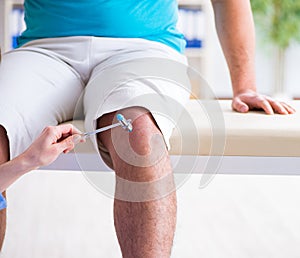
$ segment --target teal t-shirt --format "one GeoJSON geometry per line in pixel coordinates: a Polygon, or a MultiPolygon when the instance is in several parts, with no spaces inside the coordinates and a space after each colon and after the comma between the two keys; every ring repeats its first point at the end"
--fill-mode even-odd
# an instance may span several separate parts
{"type": "Polygon", "coordinates": [[[25,10],[25,20],[27,28],[18,39],[18,45],[20,46],[32,40],[51,37],[82,36],[116,37],[123,38],[142,38],[163,43],[175,49],[180,52],[184,52],[185,42],[183,35],[176,29],[177,19],[177,0],[25,0],[24,6],[25,10]]]}

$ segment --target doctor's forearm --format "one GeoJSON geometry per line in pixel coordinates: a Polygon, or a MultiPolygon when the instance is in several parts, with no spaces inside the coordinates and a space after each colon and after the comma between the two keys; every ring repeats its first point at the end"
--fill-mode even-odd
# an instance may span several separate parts
{"type": "Polygon", "coordinates": [[[5,190],[13,183],[19,178],[26,173],[34,169],[28,159],[28,158],[23,155],[20,155],[14,159],[5,163],[1,165],[0,166],[0,192],[2,192],[5,190]]]}

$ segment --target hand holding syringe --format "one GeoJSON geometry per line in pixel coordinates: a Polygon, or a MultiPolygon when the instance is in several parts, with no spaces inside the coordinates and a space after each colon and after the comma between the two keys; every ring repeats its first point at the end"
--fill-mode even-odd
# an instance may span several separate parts
{"type": "Polygon", "coordinates": [[[5,199],[1,196],[1,192],[7,189],[13,182],[26,173],[32,170],[38,169],[39,167],[49,165],[62,153],[66,153],[74,149],[75,145],[86,138],[90,136],[121,125],[126,131],[131,132],[133,128],[130,119],[126,120],[120,113],[116,117],[119,122],[110,126],[107,126],[91,132],[86,133],[82,133],[71,124],[66,124],[55,126],[47,126],[40,135],[29,147],[29,148],[17,157],[7,162],[0,165],[0,210],[6,207],[5,199]]]}

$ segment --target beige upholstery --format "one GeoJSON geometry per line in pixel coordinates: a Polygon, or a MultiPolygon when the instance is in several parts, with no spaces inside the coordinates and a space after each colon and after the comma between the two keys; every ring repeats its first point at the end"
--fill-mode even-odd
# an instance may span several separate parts
{"type": "MultiPolygon", "coordinates": [[[[222,110],[225,122],[225,128],[226,142],[224,152],[224,156],[300,156],[300,101],[292,101],[291,105],[299,111],[292,115],[267,115],[262,112],[251,112],[244,114],[233,112],[231,108],[231,101],[218,101],[222,110]]],[[[187,104],[187,109],[193,118],[200,136],[200,149],[198,153],[183,153],[181,154],[194,155],[196,154],[203,155],[215,154],[210,152],[212,135],[211,130],[211,126],[207,117],[204,111],[196,100],[192,100],[187,104]]],[[[171,154],[176,155],[179,151],[178,142],[178,132],[175,131],[172,138],[172,144],[171,154]]],[[[194,131],[190,131],[187,125],[184,129],[183,135],[188,135],[193,138],[194,131]]],[[[186,119],[182,117],[179,123],[184,124],[186,119]]]]}
{"type": "MultiPolygon", "coordinates": [[[[188,113],[182,116],[178,124],[178,128],[174,130],[171,140],[171,146],[170,155],[219,155],[223,153],[226,156],[300,156],[300,101],[292,101],[291,105],[299,111],[292,115],[267,115],[262,112],[250,112],[246,115],[231,111],[231,101],[227,100],[218,101],[204,101],[190,100],[186,108],[188,113]],[[215,138],[212,133],[216,124],[208,117],[216,115],[219,118],[224,117],[224,128],[222,128],[222,122],[218,121],[217,125],[219,130],[215,138]],[[209,116],[206,111],[206,106],[210,107],[214,105],[209,116]],[[211,147],[215,148],[212,142],[217,145],[217,150],[212,152],[211,147]],[[194,120],[192,125],[189,117],[194,120]],[[220,109],[218,109],[216,104],[220,104],[220,109]],[[222,140],[226,140],[225,146],[222,140]],[[185,146],[185,148],[181,150],[181,146],[185,146]],[[199,148],[193,147],[198,145],[199,142],[199,148]],[[223,139],[222,134],[225,136],[223,139]]],[[[90,148],[87,146],[82,146],[82,152],[89,152],[90,148]]],[[[82,127],[77,121],[77,126],[82,127]]]]}

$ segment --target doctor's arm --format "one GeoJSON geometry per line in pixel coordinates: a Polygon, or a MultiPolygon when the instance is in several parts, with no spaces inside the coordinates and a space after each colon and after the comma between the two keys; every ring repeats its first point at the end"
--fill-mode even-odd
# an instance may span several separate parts
{"type": "Polygon", "coordinates": [[[39,168],[39,167],[48,165],[54,161],[61,153],[67,153],[75,147],[75,144],[79,142],[82,136],[77,135],[81,132],[75,128],[70,124],[65,125],[53,126],[46,127],[41,134],[32,144],[27,150],[12,160],[0,165],[0,193],[5,190],[20,177],[28,172],[39,168]]]}

